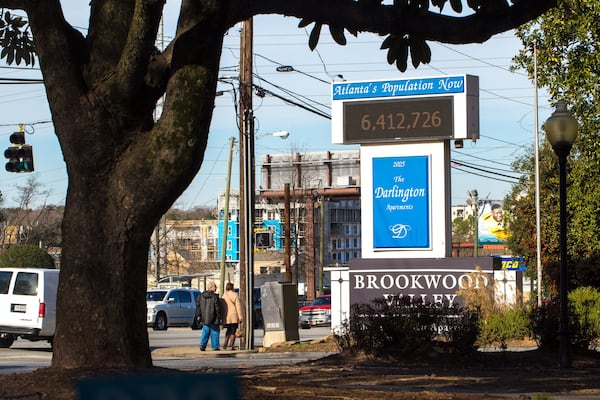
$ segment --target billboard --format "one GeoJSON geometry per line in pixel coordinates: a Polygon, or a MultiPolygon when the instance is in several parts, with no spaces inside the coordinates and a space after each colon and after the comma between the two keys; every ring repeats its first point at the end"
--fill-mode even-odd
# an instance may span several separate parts
{"type": "Polygon", "coordinates": [[[485,200],[479,205],[478,228],[478,244],[482,245],[487,244],[504,244],[509,236],[509,232],[502,201],[492,200],[485,200]]]}

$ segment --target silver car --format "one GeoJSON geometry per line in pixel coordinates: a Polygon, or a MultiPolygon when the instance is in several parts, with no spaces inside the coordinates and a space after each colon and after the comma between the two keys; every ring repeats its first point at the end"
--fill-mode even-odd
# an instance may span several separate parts
{"type": "Polygon", "coordinates": [[[196,305],[196,299],[201,293],[199,290],[186,288],[172,288],[170,289],[151,289],[147,291],[147,325],[155,330],[165,330],[169,327],[180,326],[189,326],[193,328],[196,305]]]}

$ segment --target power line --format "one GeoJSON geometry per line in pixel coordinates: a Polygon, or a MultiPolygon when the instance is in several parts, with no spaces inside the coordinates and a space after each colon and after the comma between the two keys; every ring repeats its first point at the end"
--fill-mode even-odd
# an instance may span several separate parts
{"type": "MultiPolygon", "coordinates": [[[[517,177],[495,172],[482,168],[477,167],[470,165],[464,163],[456,160],[451,160],[451,163],[453,163],[459,166],[460,166],[472,169],[494,175],[515,180],[515,182],[511,182],[511,183],[515,183],[517,182],[519,178],[517,177]]],[[[461,170],[461,171],[465,172],[469,172],[467,171],[461,170]]],[[[473,174],[477,175],[478,174],[470,172],[473,174]]]]}
{"type": "Polygon", "coordinates": [[[469,174],[492,180],[504,182],[512,184],[517,183],[516,181],[487,176],[485,175],[470,171],[467,171],[456,166],[452,166],[453,169],[469,174]]]}
{"type": "Polygon", "coordinates": [[[331,119],[331,116],[319,110],[313,109],[295,101],[286,98],[267,89],[261,87],[257,85],[253,84],[253,87],[259,90],[261,90],[265,93],[277,98],[289,104],[300,108],[327,119],[331,119]]]}

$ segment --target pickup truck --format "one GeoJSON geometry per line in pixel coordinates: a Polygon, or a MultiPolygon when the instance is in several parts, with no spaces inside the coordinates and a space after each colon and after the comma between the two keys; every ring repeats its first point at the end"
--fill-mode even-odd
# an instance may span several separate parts
{"type": "Polygon", "coordinates": [[[308,329],[312,326],[325,325],[331,324],[331,295],[323,295],[315,298],[310,305],[299,308],[299,324],[301,329],[308,329]]]}

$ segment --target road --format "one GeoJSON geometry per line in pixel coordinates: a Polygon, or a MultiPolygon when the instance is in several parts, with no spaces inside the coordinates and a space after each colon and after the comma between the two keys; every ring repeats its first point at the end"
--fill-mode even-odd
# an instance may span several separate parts
{"type": "MultiPolygon", "coordinates": [[[[243,365],[266,365],[287,364],[293,362],[297,362],[316,357],[316,355],[306,354],[299,355],[287,353],[228,352],[216,355],[215,352],[206,352],[202,358],[197,355],[186,357],[167,355],[163,351],[153,357],[154,365],[162,367],[185,370],[190,369],[196,369],[210,366],[215,367],[234,367],[243,365]]],[[[4,374],[28,372],[40,368],[49,366],[51,362],[52,352],[51,346],[46,342],[33,342],[19,339],[8,349],[0,349],[0,374],[4,374]]],[[[199,344],[200,331],[193,331],[189,328],[170,328],[166,331],[158,331],[148,330],[151,351],[169,348],[182,348],[189,347],[197,349],[199,344]]],[[[327,336],[330,332],[329,327],[319,327],[306,330],[299,329],[300,340],[310,340],[327,336]]],[[[255,330],[255,349],[262,346],[263,330],[255,330]]],[[[224,335],[222,330],[221,345],[224,341],[224,335]]]]}

